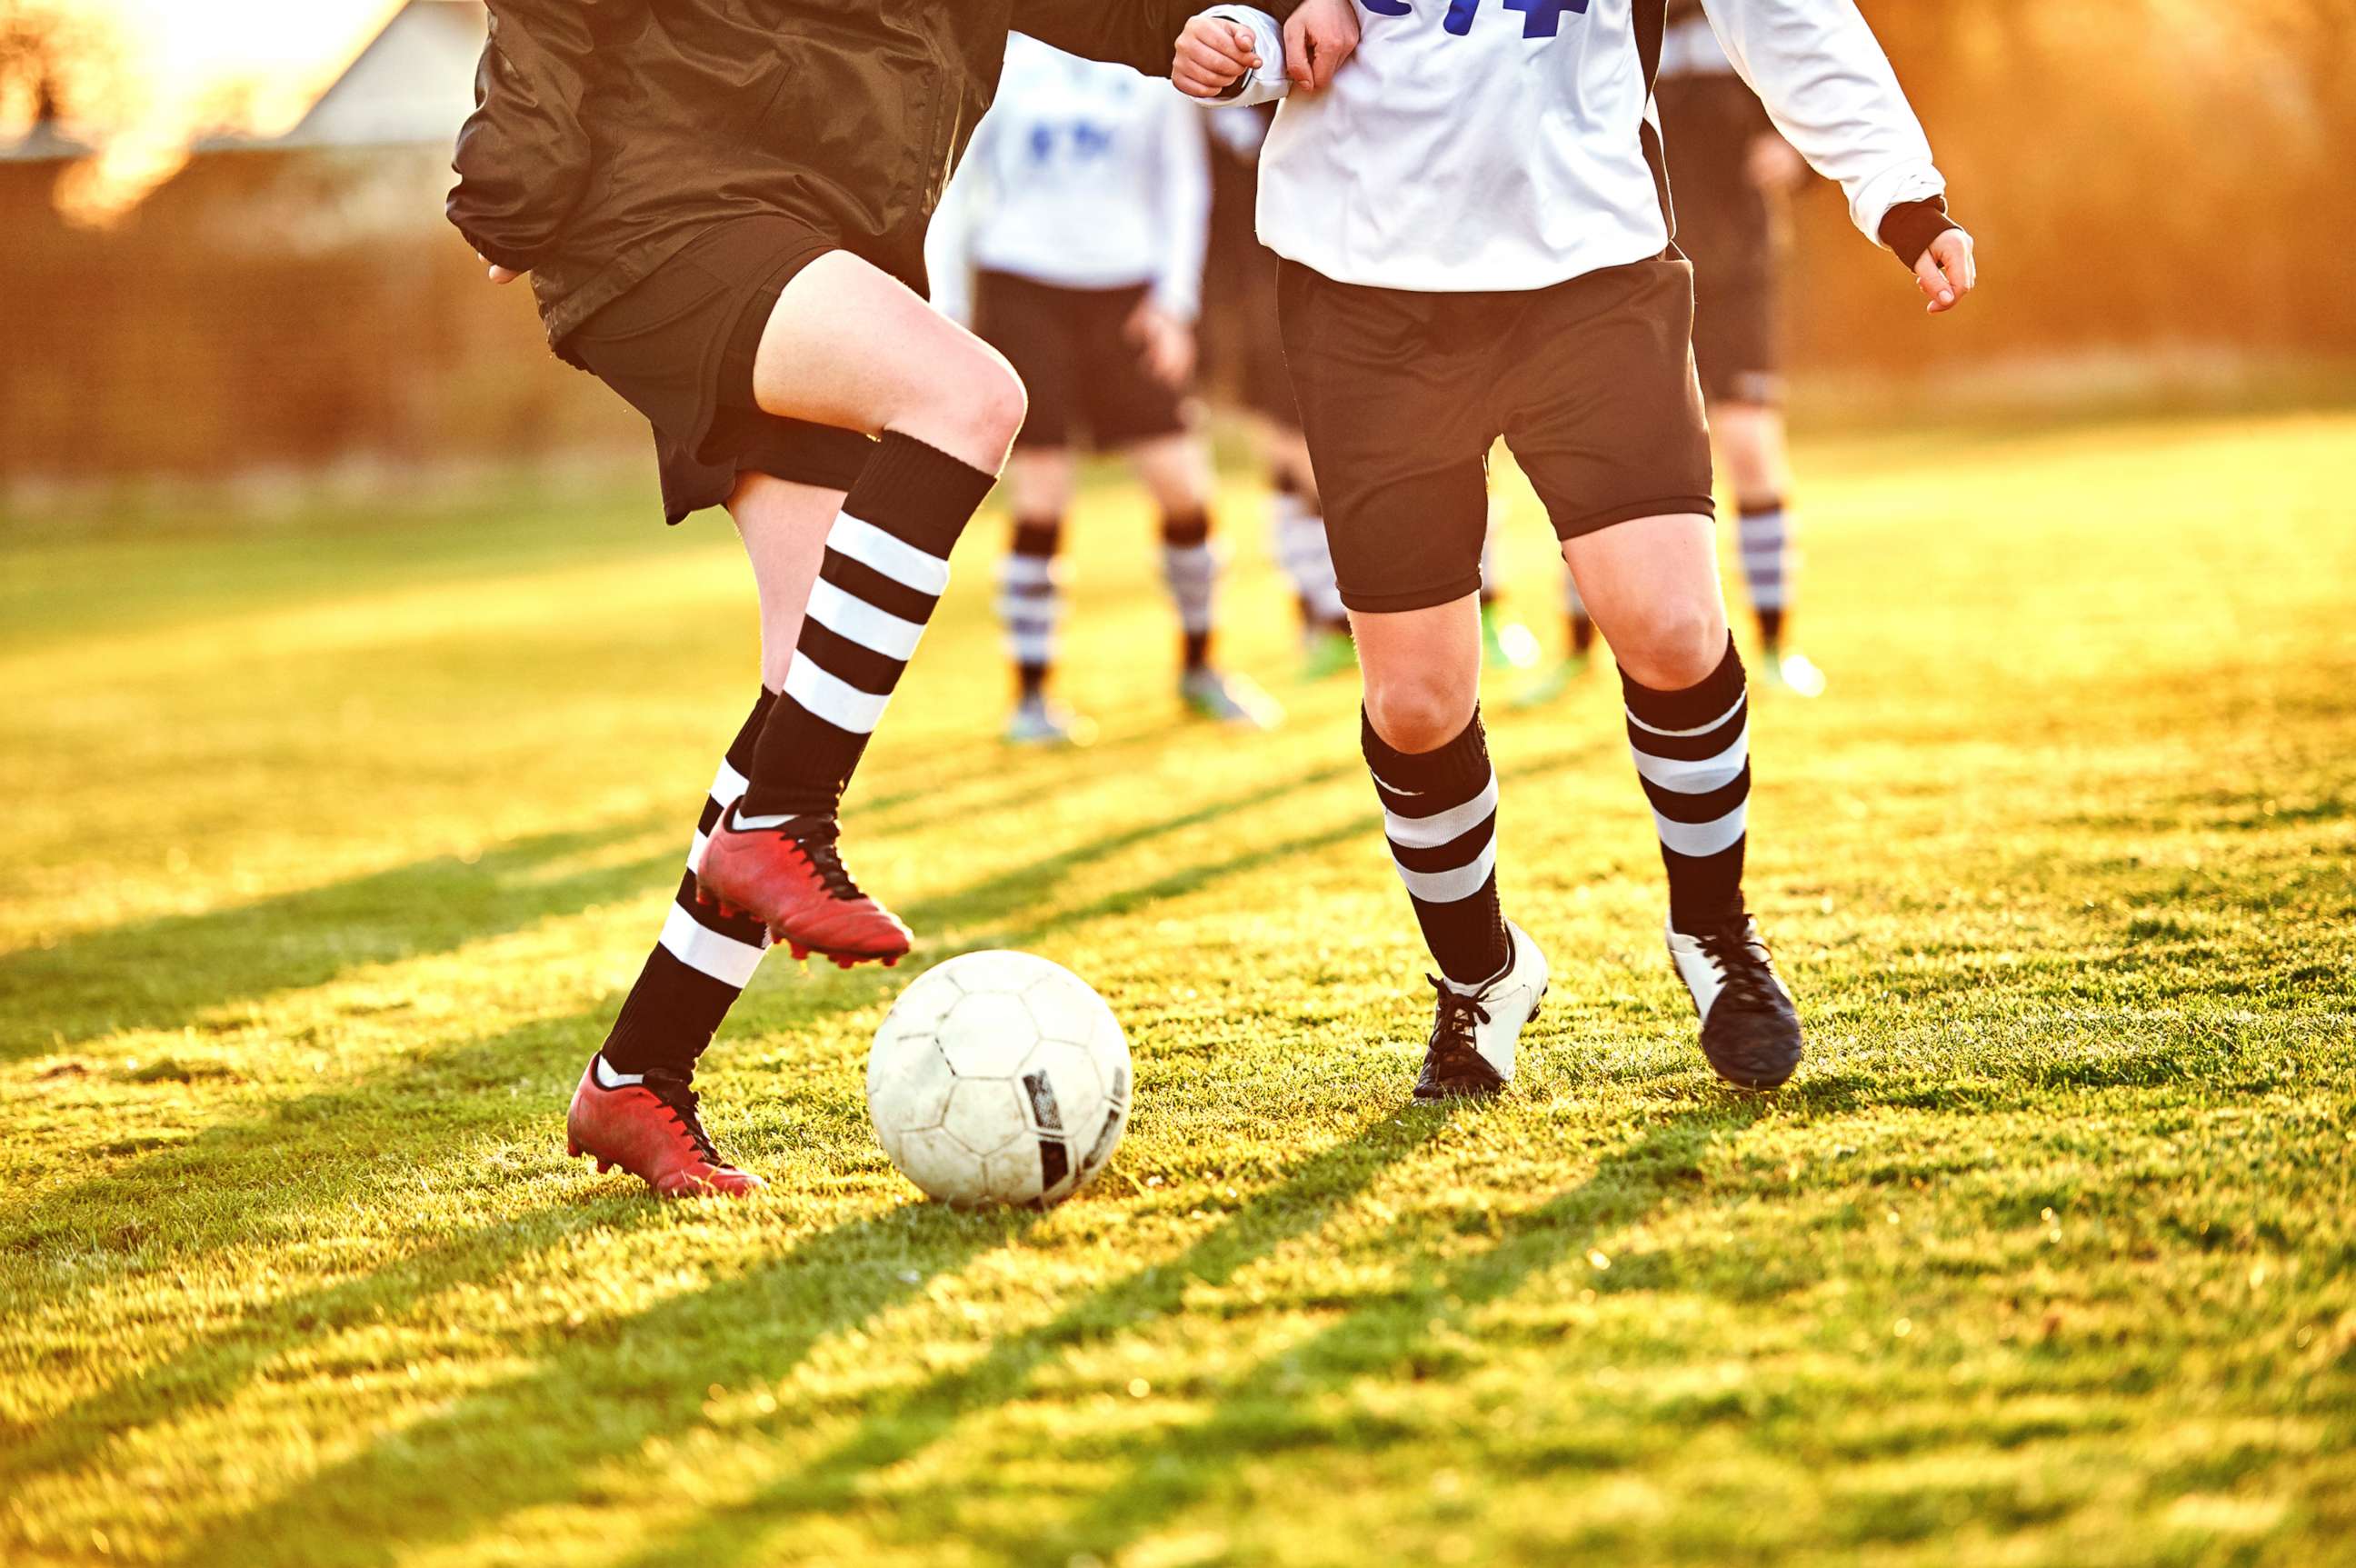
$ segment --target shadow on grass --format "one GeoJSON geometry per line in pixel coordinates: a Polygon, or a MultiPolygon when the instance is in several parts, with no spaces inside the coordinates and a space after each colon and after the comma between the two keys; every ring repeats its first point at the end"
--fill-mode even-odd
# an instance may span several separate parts
{"type": "MultiPolygon", "coordinates": [[[[1332,1445],[1337,1434],[1314,1425],[1314,1396],[1360,1378],[1411,1368],[1440,1324],[1496,1300],[1610,1229],[1640,1218],[1696,1174],[1698,1155],[1720,1132],[1747,1123],[1757,1112],[1733,1106],[1687,1113],[1652,1130],[1605,1161],[1579,1187],[1506,1222],[1505,1235],[1486,1251],[1355,1309],[1311,1340],[1246,1373],[1208,1419],[1168,1438],[1140,1438],[1120,1480],[1075,1518],[1032,1539],[1001,1538],[998,1552],[1011,1563],[1060,1563],[1093,1553],[1101,1560],[1206,1490],[1237,1461],[1277,1446],[1332,1445]]],[[[832,1450],[741,1502],[707,1511],[665,1536],[660,1547],[624,1559],[622,1568],[649,1568],[681,1561],[719,1568],[773,1560],[776,1530],[798,1519],[874,1508],[873,1479],[947,1436],[958,1421],[1023,1399],[1036,1370],[1059,1354],[1182,1309],[1188,1286],[1224,1284],[1288,1239],[1312,1232],[1385,1169],[1432,1139],[1450,1113],[1414,1106],[1303,1164],[1282,1186],[1240,1210],[1173,1262],[1141,1271],[1077,1303],[1045,1326],[997,1342],[972,1366],[940,1376],[871,1413],[832,1450]]]]}
{"type": "MultiPolygon", "coordinates": [[[[0,1243],[19,1253],[115,1250],[138,1254],[252,1238],[284,1216],[353,1198],[385,1167],[412,1172],[459,1140],[511,1135],[519,1123],[552,1115],[553,1101],[483,1091],[514,1085],[518,1074],[544,1075],[560,1051],[566,1069],[590,1014],[534,1021],[483,1041],[400,1061],[349,1087],[280,1103],[262,1118],[209,1128],[189,1143],[45,1196],[10,1221],[0,1243]]],[[[320,1317],[298,1296],[267,1304],[166,1363],[112,1387],[52,1419],[59,1433],[0,1461],[0,1477],[79,1463],[120,1431],[173,1413],[189,1399],[222,1399],[279,1352],[320,1330],[320,1317]]],[[[983,923],[1014,917],[1072,870],[1148,839],[1261,807],[1350,770],[1339,768],[1110,834],[919,907],[921,918],[983,923]]],[[[1154,902],[1374,830],[1370,811],[1329,828],[1196,867],[1007,929],[1001,940],[1026,940],[1154,902]]],[[[913,1241],[892,1242],[890,1226],[948,1225],[932,1242],[969,1233],[973,1221],[885,1218],[812,1239],[778,1270],[841,1268],[859,1248],[890,1245],[909,1257],[913,1241]]],[[[444,1288],[410,1263],[312,1293],[328,1310],[363,1302],[371,1312],[444,1288]],[[396,1275],[417,1282],[385,1294],[380,1280],[396,1275]]],[[[520,1412],[497,1388],[478,1396],[480,1441],[496,1449],[498,1420],[522,1419],[542,1389],[584,1376],[585,1347],[566,1347],[548,1371],[517,1385],[520,1412]]],[[[699,1361],[676,1384],[642,1367],[633,1395],[691,1421],[710,1377],[699,1361]]],[[[724,1295],[703,1309],[701,1295],[659,1309],[658,1334],[724,1332],[735,1309],[724,1295]]],[[[494,1243],[511,1262],[570,1232],[526,1228],[494,1243]]],[[[17,1293],[15,1309],[87,1285],[80,1272],[61,1271],[53,1290],[17,1293]]],[[[795,1010],[811,1017],[864,1003],[865,990],[795,1010]]],[[[561,1462],[541,1489],[512,1506],[569,1495],[561,1462]]],[[[828,1328],[856,1322],[894,1293],[870,1291],[873,1305],[824,1322],[828,1328]]],[[[407,1434],[381,1445],[397,1474],[412,1446],[407,1434]]],[[[1576,762],[1574,752],[1513,770],[1526,777],[1576,762]]],[[[252,1543],[269,1535],[230,1524],[222,1530],[252,1543]]],[[[751,1298],[764,1311],[781,1305],[771,1290],[751,1298]]],[[[763,1332],[760,1355],[774,1355],[779,1342],[763,1332]]],[[[367,1454],[345,1468],[356,1472],[372,1462],[367,1454]]],[[[1314,1171],[1285,1190],[1316,1183],[1314,1171]]],[[[938,1265],[919,1261],[917,1278],[938,1265]]],[[[580,1463],[607,1456],[597,1447],[580,1463]]]]}
{"type": "Polygon", "coordinates": [[[589,830],[537,835],[492,848],[472,862],[445,856],[209,913],[132,922],[0,956],[0,1062],[66,1048],[125,1028],[177,1028],[215,1007],[324,984],[362,966],[455,950],[471,941],[649,890],[657,873],[683,855],[685,840],[652,854],[549,878],[535,874],[567,856],[591,854],[660,830],[667,818],[649,816],[589,830]]]}
{"type": "Polygon", "coordinates": [[[16,1426],[0,1425],[0,1491],[12,1490],[34,1476],[65,1471],[86,1463],[120,1433],[225,1402],[292,1347],[314,1343],[346,1329],[393,1321],[430,1298],[455,1289],[493,1283],[517,1265],[591,1230],[636,1228],[659,1213],[652,1205],[609,1196],[597,1201],[545,1204],[501,1221],[463,1230],[369,1274],[344,1279],[264,1303],[179,1354],[74,1405],[64,1417],[16,1426]]]}
{"type": "MultiPolygon", "coordinates": [[[[1762,1102],[1744,1101],[1689,1111],[1645,1130],[1625,1147],[1605,1157],[1584,1182],[1505,1221],[1501,1237],[1486,1251],[1439,1269],[1419,1268],[1416,1283],[1364,1303],[1311,1338],[1242,1373],[1204,1419],[1176,1430],[1143,1433],[1129,1447],[1126,1468],[1090,1504],[1034,1539],[1001,1538],[999,1555],[1011,1563],[1060,1562],[1087,1553],[1107,1562],[1228,1481],[1252,1457],[1287,1449],[1378,1448],[1387,1440],[1384,1431],[1336,1432],[1318,1414],[1319,1398],[1371,1377],[1409,1381],[1445,1375],[1450,1358],[1433,1350],[1438,1337],[1612,1231],[1640,1220],[1701,1177],[1700,1158],[1714,1142],[1766,1114],[1762,1102]]],[[[742,1551],[698,1536],[696,1560],[708,1568],[745,1561],[742,1551]]]]}
{"type": "MultiPolygon", "coordinates": [[[[927,1205],[910,1205],[826,1232],[744,1277],[718,1283],[567,1345],[527,1376],[468,1397],[445,1414],[413,1426],[191,1544],[181,1562],[272,1562],[328,1527],[369,1543],[359,1555],[386,1561],[419,1547],[466,1540],[520,1509],[581,1498],[590,1468],[699,1426],[708,1389],[776,1385],[823,1336],[851,1328],[987,1248],[1017,1241],[1029,1220],[1008,1211],[969,1216],[927,1205]]],[[[1013,1397],[1032,1369],[1069,1345],[1119,1333],[1147,1316],[1180,1309],[1189,1283],[1223,1281],[1290,1238],[1310,1232],[1383,1171],[1430,1140],[1445,1117],[1425,1112],[1379,1118],[1305,1163],[1279,1186],[1248,1200],[1179,1259],[1133,1273],[1039,1329],[998,1343],[977,1366],[940,1377],[869,1420],[831,1465],[847,1478],[916,1452],[972,1406],[1013,1397]]],[[[649,1562],[694,1561],[691,1543],[671,1539],[649,1562]]]]}

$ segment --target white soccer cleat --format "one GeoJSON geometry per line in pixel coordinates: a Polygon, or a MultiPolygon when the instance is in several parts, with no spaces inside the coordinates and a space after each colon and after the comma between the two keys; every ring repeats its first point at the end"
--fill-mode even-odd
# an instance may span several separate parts
{"type": "Polygon", "coordinates": [[[1515,1075],[1517,1036],[1537,1013],[1550,977],[1544,955],[1522,929],[1508,920],[1505,925],[1514,957],[1503,975],[1470,995],[1435,977],[1438,1004],[1434,1026],[1414,1095],[1419,1101],[1492,1097],[1511,1084],[1515,1075]]]}
{"type": "Polygon", "coordinates": [[[1701,1026],[1700,1046],[1713,1069],[1724,1080],[1747,1089],[1772,1089],[1788,1080],[1804,1056],[1804,1037],[1793,996],[1780,977],[1753,918],[1747,915],[1694,934],[1666,927],[1667,947],[1679,975],[1692,997],[1701,1026]]]}
{"type": "Polygon", "coordinates": [[[1280,725],[1285,715],[1281,705],[1248,678],[1204,667],[1186,671],[1181,680],[1180,693],[1183,704],[1197,716],[1234,727],[1266,730],[1280,725]]]}

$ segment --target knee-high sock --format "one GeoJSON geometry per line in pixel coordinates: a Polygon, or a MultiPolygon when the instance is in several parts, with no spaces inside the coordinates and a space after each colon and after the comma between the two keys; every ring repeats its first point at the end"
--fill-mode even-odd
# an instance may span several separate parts
{"type": "Polygon", "coordinates": [[[1476,986],[1503,972],[1512,958],[1496,888],[1494,863],[1497,787],[1478,711],[1462,733],[1435,752],[1403,754],[1383,741],[1362,714],[1362,747],[1384,808],[1387,840],[1431,954],[1446,979],[1462,987],[1476,986]]]}
{"type": "Polygon", "coordinates": [[[1062,520],[1051,518],[1021,521],[1015,526],[1011,551],[1001,565],[997,607],[1024,697],[1039,694],[1056,657],[1058,630],[1063,610],[1059,556],[1062,520]]]}
{"type": "Polygon", "coordinates": [[[888,432],[851,490],[832,528],[782,692],[762,731],[740,815],[758,820],[831,816],[948,582],[950,549],[994,482],[995,478],[907,435],[888,432]]]}
{"type": "Polygon", "coordinates": [[[1680,931],[1695,933],[1743,914],[1742,879],[1750,788],[1747,684],[1743,667],[1730,637],[1721,661],[1700,683],[1680,691],[1656,692],[1622,671],[1629,736],[1642,785],[1652,804],[1669,884],[1672,924],[1680,931]]]}
{"type": "Polygon", "coordinates": [[[1277,482],[1273,510],[1275,553],[1298,598],[1304,624],[1315,628],[1338,628],[1347,624],[1346,611],[1341,600],[1323,521],[1312,498],[1290,480],[1280,478],[1277,482]]]}
{"type": "Polygon", "coordinates": [[[1576,578],[1567,571],[1565,575],[1566,608],[1569,628],[1569,648],[1573,655],[1585,655],[1590,650],[1595,638],[1595,625],[1588,611],[1577,585],[1576,578]]]}
{"type": "Polygon", "coordinates": [[[1739,542],[1749,597],[1759,620],[1762,640],[1772,648],[1780,640],[1789,611],[1798,560],[1793,527],[1783,499],[1758,503],[1745,503],[1739,513],[1739,542]]]}
{"type": "Polygon", "coordinates": [[[1209,541],[1210,525],[1207,514],[1198,511],[1165,514],[1162,525],[1164,578],[1182,623],[1184,666],[1191,671],[1205,664],[1215,621],[1214,596],[1217,569],[1216,554],[1209,541]]]}
{"type": "Polygon", "coordinates": [[[659,937],[626,999],[601,1052],[610,1069],[626,1075],[662,1069],[689,1074],[758,964],[767,941],[765,929],[756,920],[723,918],[696,901],[694,879],[706,839],[728,806],[741,797],[756,741],[776,698],[765,690],[718,768],[688,855],[687,866],[659,937]]]}

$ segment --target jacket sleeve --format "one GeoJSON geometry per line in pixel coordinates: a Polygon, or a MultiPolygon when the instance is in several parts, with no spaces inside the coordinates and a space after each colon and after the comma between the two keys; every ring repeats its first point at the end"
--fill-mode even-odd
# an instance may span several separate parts
{"type": "Polygon", "coordinates": [[[602,23],[643,6],[645,0],[489,0],[490,33],[477,72],[477,106],[458,134],[454,166],[460,179],[446,202],[449,220],[485,259],[518,271],[530,271],[555,242],[581,199],[590,174],[590,145],[580,118],[592,42],[602,23]]]}
{"type": "MultiPolygon", "coordinates": [[[[1169,76],[1176,40],[1189,20],[1210,7],[1211,0],[1013,0],[1011,27],[1061,49],[1087,58],[1127,65],[1149,76],[1169,76]]],[[[1302,0],[1254,0],[1254,5],[1284,21],[1302,0]]]]}
{"type": "Polygon", "coordinates": [[[1944,177],[1934,165],[1928,141],[1879,45],[1851,0],[1703,0],[1709,21],[1740,74],[1759,96],[1778,132],[1821,174],[1843,186],[1854,224],[1869,236],[1890,246],[1910,267],[1939,232],[1954,225],[1945,218],[1944,177]]]}

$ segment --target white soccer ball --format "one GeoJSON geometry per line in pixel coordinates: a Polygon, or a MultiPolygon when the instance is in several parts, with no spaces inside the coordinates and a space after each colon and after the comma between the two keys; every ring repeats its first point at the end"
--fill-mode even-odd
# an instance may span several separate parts
{"type": "Polygon", "coordinates": [[[1028,953],[994,950],[962,954],[930,970],[907,987],[876,1031],[868,1069],[868,1105],[880,1143],[896,1167],[931,1197],[955,1204],[1053,1204],[1069,1197],[1104,1167],[1124,1133],[1130,1097],[1131,1066],[1126,1037],[1109,1007],[1093,989],[1065,967],[1028,953]]]}

